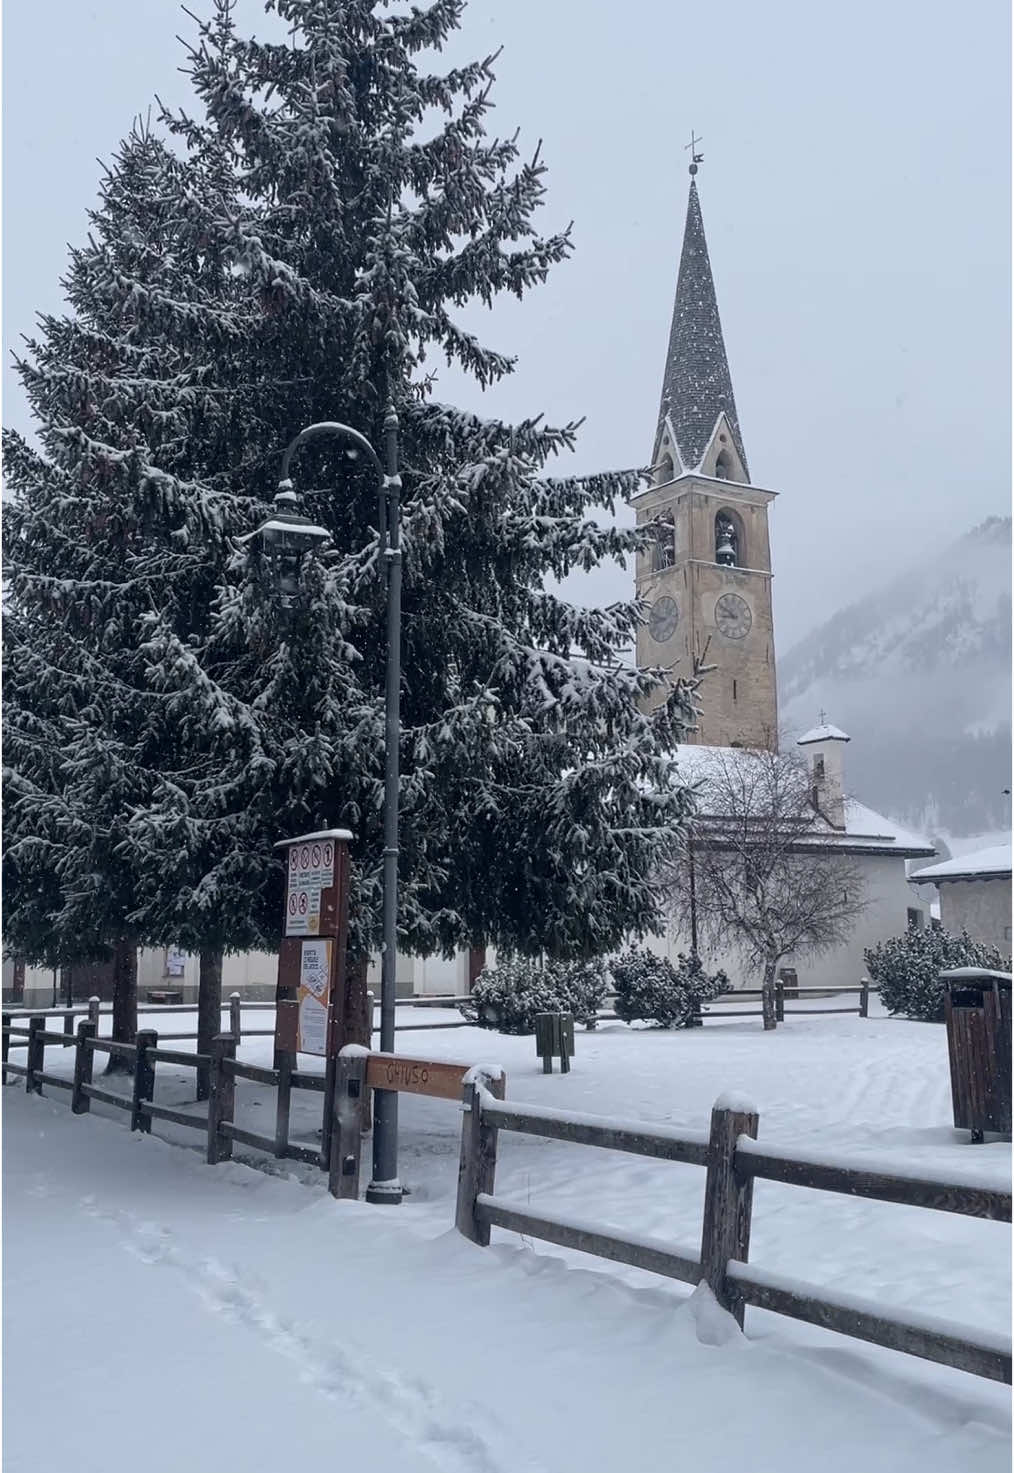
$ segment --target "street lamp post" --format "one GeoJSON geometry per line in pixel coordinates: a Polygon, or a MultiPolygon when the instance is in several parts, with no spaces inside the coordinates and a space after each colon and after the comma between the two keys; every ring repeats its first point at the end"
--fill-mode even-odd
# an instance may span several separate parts
{"type": "MultiPolygon", "coordinates": [[[[399,739],[400,735],[401,623],[400,477],[398,467],[398,419],[393,403],[388,402],[384,419],[385,464],[363,434],[339,422],[321,422],[307,427],[294,437],[284,451],[272,518],[251,536],[261,536],[267,557],[272,558],[283,605],[290,607],[296,602],[302,557],[330,536],[301,516],[290,476],[291,462],[296,451],[310,440],[326,436],[343,438],[363,453],[377,472],[379,525],[378,570],[385,579],[387,639],[385,690],[385,756],[381,1007],[380,1047],[385,1053],[394,1051],[397,943],[399,831],[399,739]]],[[[398,1097],[395,1091],[374,1091],[373,1171],[365,1198],[371,1203],[400,1204],[402,1191],[398,1175],[398,1097]]]]}

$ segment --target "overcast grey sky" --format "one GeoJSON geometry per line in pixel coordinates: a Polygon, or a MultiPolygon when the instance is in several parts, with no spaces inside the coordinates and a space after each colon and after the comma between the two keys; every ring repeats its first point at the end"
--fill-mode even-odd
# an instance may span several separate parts
{"type": "MultiPolygon", "coordinates": [[[[554,420],[587,415],[574,470],[642,464],[650,457],[686,202],[690,127],[703,136],[700,193],[742,429],[755,482],[781,493],[772,511],[777,643],[782,652],[829,613],[986,516],[1009,510],[1010,314],[1009,6],[1006,0],[850,0],[849,5],[777,0],[472,0],[448,61],[503,46],[491,128],[543,142],[550,173],[545,229],[575,221],[576,254],[531,298],[474,313],[474,323],[496,346],[519,354],[518,374],[487,396],[447,375],[437,393],[478,409],[513,417],[543,410],[554,420]]],[[[193,23],[169,0],[21,0],[4,12],[4,294],[6,343],[31,330],[36,311],[58,309],[67,242],[81,240],[104,158],[156,92],[170,104],[187,97],[176,33],[193,35],[193,23]]],[[[609,567],[581,590],[588,599],[626,596],[631,575],[609,567]]],[[[4,423],[29,428],[21,390],[5,364],[4,423]]],[[[264,35],[278,25],[252,0],[243,0],[251,28],[264,35]]]]}

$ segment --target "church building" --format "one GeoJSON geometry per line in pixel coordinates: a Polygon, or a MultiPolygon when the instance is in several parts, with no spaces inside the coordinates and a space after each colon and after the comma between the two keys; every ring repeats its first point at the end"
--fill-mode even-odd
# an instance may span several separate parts
{"type": "MultiPolygon", "coordinates": [[[[684,235],[648,485],[632,499],[638,524],[655,530],[650,550],[638,559],[635,588],[650,610],[637,642],[637,666],[671,668],[674,676],[699,674],[699,721],[677,753],[681,773],[689,782],[706,782],[720,752],[724,766],[742,749],[778,750],[779,738],[768,511],[778,493],[752,483],[727,358],[696,180],[700,156],[694,153],[684,235]]],[[[861,870],[868,904],[845,942],[817,958],[785,958],[801,985],[829,987],[857,984],[864,972],[863,949],[910,927],[930,924],[929,907],[908,879],[909,863],[935,854],[931,843],[854,800],[846,788],[844,754],[850,736],[828,723],[822,712],[816,726],[796,740],[808,772],[812,814],[803,840],[818,864],[822,855],[847,854],[861,870]]],[[[758,981],[733,953],[712,958],[738,986],[757,987],[758,981]]],[[[691,949],[691,938],[673,929],[654,946],[669,957],[691,949]]],[[[698,815],[699,831],[708,834],[709,814],[698,815]]]]}

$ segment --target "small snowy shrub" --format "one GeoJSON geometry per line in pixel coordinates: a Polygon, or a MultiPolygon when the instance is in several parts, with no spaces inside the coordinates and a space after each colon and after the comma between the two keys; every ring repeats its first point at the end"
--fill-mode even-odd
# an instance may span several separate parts
{"type": "Polygon", "coordinates": [[[495,968],[484,968],[475,982],[469,1000],[459,1004],[459,1010],[470,1022],[508,1034],[526,1034],[534,1032],[534,1019],[539,1012],[560,1011],[558,979],[549,968],[542,968],[535,958],[518,956],[511,958],[501,958],[495,968]]]}
{"type": "Polygon", "coordinates": [[[649,951],[630,949],[614,961],[611,968],[617,993],[614,1009],[618,1017],[627,1022],[636,1020],[653,1021],[667,1028],[689,1025],[699,1005],[714,998],[728,987],[728,978],[724,972],[707,973],[699,957],[680,954],[675,965],[649,951]]]}
{"type": "Polygon", "coordinates": [[[1002,971],[1010,971],[1010,959],[999,950],[975,941],[965,931],[958,935],[931,928],[909,930],[904,935],[892,938],[866,950],[864,956],[871,980],[879,987],[880,997],[889,1012],[922,1021],[943,1021],[945,988],[939,977],[941,970],[963,966],[979,966],[1002,971]]]}
{"type": "Polygon", "coordinates": [[[552,967],[560,1000],[559,1011],[572,1013],[576,1022],[584,1023],[588,1028],[594,1028],[597,1014],[602,1007],[607,986],[607,975],[603,962],[596,958],[566,963],[553,963],[552,967]]]}
{"type": "Polygon", "coordinates": [[[536,1014],[543,1012],[572,1013],[576,1021],[591,1026],[602,1004],[607,982],[603,964],[597,960],[570,962],[548,961],[541,966],[535,958],[521,956],[501,960],[495,968],[486,968],[479,975],[468,1000],[459,1004],[459,1010],[470,1022],[505,1033],[525,1034],[534,1032],[536,1014]]]}

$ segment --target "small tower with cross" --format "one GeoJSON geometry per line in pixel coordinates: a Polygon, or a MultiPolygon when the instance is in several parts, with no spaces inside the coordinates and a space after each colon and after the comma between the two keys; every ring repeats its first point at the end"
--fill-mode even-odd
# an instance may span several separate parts
{"type": "Polygon", "coordinates": [[[684,152],[689,152],[690,187],[681,258],[648,485],[632,499],[638,523],[654,527],[650,550],[638,556],[636,590],[649,606],[649,616],[637,639],[638,667],[668,666],[677,674],[690,674],[698,661],[709,667],[697,695],[702,714],[688,741],[713,746],[777,747],[777,714],[768,509],[776,494],[751,483],[727,358],[697,188],[703,138],[693,132],[684,152]]]}

